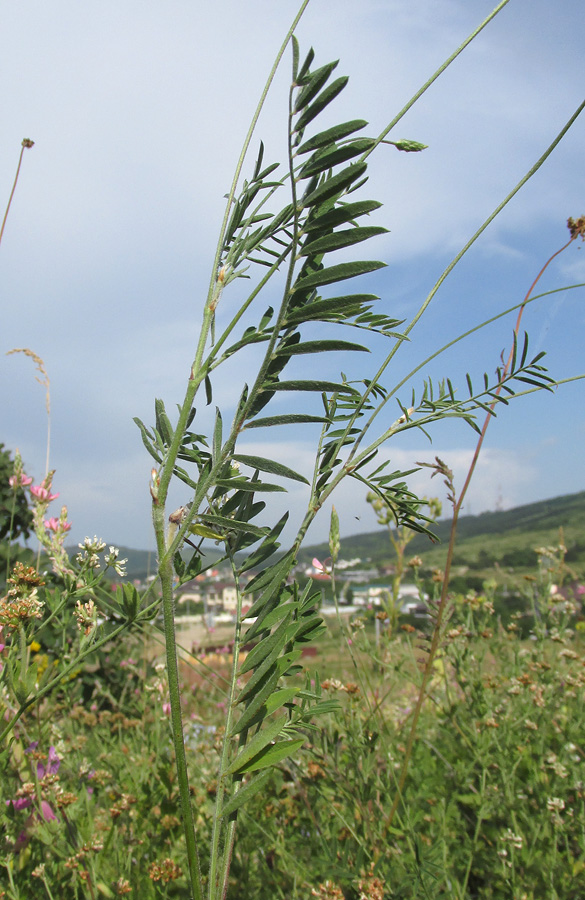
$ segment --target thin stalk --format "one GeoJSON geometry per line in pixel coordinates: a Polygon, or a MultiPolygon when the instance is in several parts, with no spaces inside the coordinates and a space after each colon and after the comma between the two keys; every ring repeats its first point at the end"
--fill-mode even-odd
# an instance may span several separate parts
{"type": "MultiPolygon", "coordinates": [[[[190,376],[174,435],[162,470],[155,475],[156,494],[153,505],[153,521],[159,558],[159,572],[161,584],[172,728],[184,829],[193,895],[194,900],[202,900],[202,885],[191,803],[183,733],[173,605],[173,579],[172,554],[186,533],[189,523],[197,513],[198,505],[194,502],[188,517],[168,547],[165,535],[165,506],[170,483],[195,395],[206,374],[202,361],[209,334],[213,334],[215,311],[223,286],[218,271],[227,223],[244,160],[259,116],[280,61],[309,0],[304,0],[278,52],[250,125],[236,168],[228,198],[216,250],[199,339],[191,369],[190,376]]],[[[197,499],[202,500],[207,485],[202,485],[196,492],[197,499]]],[[[212,865],[217,863],[217,839],[212,854],[212,865]]],[[[209,879],[210,892],[215,890],[215,876],[209,879]]],[[[235,422],[232,431],[234,443],[237,433],[235,422]]]]}
{"type": "MultiPolygon", "coordinates": [[[[572,126],[585,107],[585,101],[583,101],[542,155],[497,207],[492,212],[449,264],[437,280],[417,312],[403,333],[403,337],[397,340],[394,346],[372,379],[373,384],[377,382],[387,368],[401,346],[427,309],[443,283],[470,248],[498,215],[519,191],[540,168],[572,126]]],[[[388,401],[389,397],[393,395],[394,391],[387,397],[383,399],[373,412],[353,446],[350,456],[353,457],[371,424],[388,401]]],[[[364,393],[362,401],[352,419],[348,422],[346,433],[353,425],[358,413],[372,389],[370,388],[364,393]]],[[[429,359],[435,358],[436,352],[429,359]]],[[[426,364],[426,359],[421,366],[426,364]]]]}
{"type": "Polygon", "coordinates": [[[174,619],[173,575],[172,560],[168,559],[159,569],[162,591],[162,602],[165,636],[165,641],[172,733],[183,826],[186,846],[191,888],[194,900],[203,900],[203,893],[199,857],[196,840],[194,818],[190,798],[188,774],[182,721],[181,702],[174,619]]]}
{"type": "MultiPolygon", "coordinates": [[[[224,896],[224,891],[227,887],[236,822],[235,820],[227,824],[225,843],[225,852],[220,863],[220,839],[222,827],[223,800],[226,786],[224,772],[228,766],[234,703],[237,689],[237,674],[239,666],[239,655],[241,643],[242,617],[242,604],[243,600],[238,571],[234,557],[230,555],[230,562],[235,582],[237,601],[231,676],[226,705],[226,715],[220,761],[218,781],[214,812],[210,852],[209,885],[209,900],[214,900],[224,896]]],[[[237,781],[233,786],[234,791],[238,790],[237,781]]]]}
{"type": "Polygon", "coordinates": [[[16,509],[16,492],[17,488],[15,487],[12,492],[12,502],[10,512],[10,521],[8,533],[8,538],[6,548],[6,562],[5,581],[7,582],[10,575],[10,566],[14,521],[16,509]]]}
{"type": "MultiPolygon", "coordinates": [[[[464,900],[467,894],[467,887],[470,875],[474,857],[478,844],[481,825],[483,821],[483,804],[478,811],[477,820],[473,838],[472,846],[460,894],[461,900],[464,900]]],[[[484,767],[482,774],[481,793],[482,805],[485,796],[486,782],[486,771],[484,767]]]]}
{"type": "MultiPolygon", "coordinates": [[[[454,497],[453,512],[447,556],[439,604],[431,644],[425,665],[422,682],[414,712],[399,780],[399,789],[396,793],[391,810],[385,823],[384,834],[386,834],[392,823],[406,779],[422,705],[426,697],[427,686],[432,673],[432,668],[441,637],[441,628],[447,602],[447,595],[454,551],[458,519],[466,493],[469,487],[492,415],[488,413],[486,417],[466,479],[458,499],[454,497]]],[[[572,235],[569,241],[553,254],[545,263],[531,285],[519,309],[514,331],[515,339],[518,335],[524,310],[536,285],[549,264],[575,240],[577,235],[572,235]]],[[[501,379],[495,394],[501,393],[501,385],[508,372],[512,362],[514,351],[512,350],[504,367],[501,379]]],[[[494,400],[490,406],[492,412],[498,400],[494,400]]]]}
{"type": "Polygon", "coordinates": [[[23,158],[24,150],[34,146],[34,142],[29,139],[23,139],[15,177],[7,206],[0,229],[0,243],[1,243],[11,205],[16,188],[23,158]]]}
{"type": "MultiPolygon", "coordinates": [[[[534,289],[550,263],[566,249],[576,240],[577,235],[575,234],[560,248],[554,253],[549,258],[542,267],[530,287],[519,309],[514,331],[515,338],[518,337],[522,318],[524,311],[534,289]]],[[[477,443],[473,458],[466,477],[458,502],[458,508],[461,508],[475,470],[483,444],[489,423],[492,417],[489,413],[485,419],[480,436],[477,443]]],[[[514,352],[512,348],[502,373],[502,377],[506,376],[511,366],[514,352]]],[[[501,385],[498,385],[495,392],[498,397],[501,393],[501,385]]],[[[490,411],[494,409],[498,400],[494,400],[490,406],[490,411]]]]}

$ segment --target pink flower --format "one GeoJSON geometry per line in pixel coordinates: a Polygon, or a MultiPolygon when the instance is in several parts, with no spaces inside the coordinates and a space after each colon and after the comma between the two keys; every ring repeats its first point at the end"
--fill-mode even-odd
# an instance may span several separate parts
{"type": "Polygon", "coordinates": [[[27,486],[32,483],[33,479],[31,476],[28,476],[21,472],[20,476],[13,475],[9,479],[9,485],[13,488],[20,486],[27,486]]]}
{"type": "Polygon", "coordinates": [[[56,533],[62,533],[70,530],[72,526],[71,523],[65,522],[67,521],[61,522],[58,518],[52,517],[49,519],[44,521],[44,525],[47,529],[52,531],[56,533]]]}
{"type": "Polygon", "coordinates": [[[164,702],[162,705],[162,711],[164,715],[169,715],[171,711],[171,706],[170,702],[164,702]]]}
{"type": "Polygon", "coordinates": [[[31,494],[41,501],[44,502],[50,502],[55,499],[60,495],[58,494],[51,494],[49,490],[41,485],[35,485],[30,488],[31,494]]]}
{"type": "Polygon", "coordinates": [[[312,563],[313,568],[316,569],[319,574],[314,577],[321,577],[330,578],[330,572],[326,564],[327,560],[323,563],[319,560],[317,558],[313,558],[312,563]]]}

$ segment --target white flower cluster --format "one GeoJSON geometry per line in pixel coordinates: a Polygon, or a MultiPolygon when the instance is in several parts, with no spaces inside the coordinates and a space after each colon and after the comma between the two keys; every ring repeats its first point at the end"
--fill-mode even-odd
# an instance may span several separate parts
{"type": "Polygon", "coordinates": [[[86,536],[83,543],[77,544],[82,552],[76,555],[76,562],[80,565],[92,569],[100,569],[99,554],[105,549],[106,544],[95,535],[93,539],[86,536]]]}
{"type": "Polygon", "coordinates": [[[109,546],[109,554],[105,556],[105,561],[106,567],[111,567],[121,577],[125,576],[126,572],[125,568],[124,568],[128,561],[127,558],[120,560],[118,558],[120,551],[119,549],[113,546],[109,546]]]}
{"type": "MultiPolygon", "coordinates": [[[[82,552],[76,555],[76,560],[79,565],[92,569],[99,569],[101,564],[99,558],[99,554],[106,549],[106,543],[101,539],[94,535],[94,539],[86,537],[83,543],[77,545],[82,552]]],[[[120,553],[119,549],[113,546],[109,546],[109,552],[104,559],[106,568],[111,567],[121,578],[126,574],[125,565],[128,561],[127,559],[118,559],[120,553]]]]}

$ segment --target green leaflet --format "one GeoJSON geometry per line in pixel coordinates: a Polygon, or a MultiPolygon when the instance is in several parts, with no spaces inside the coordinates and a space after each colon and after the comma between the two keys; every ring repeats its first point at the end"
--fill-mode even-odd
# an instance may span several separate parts
{"type": "Polygon", "coordinates": [[[296,752],[305,742],[306,738],[288,740],[284,740],[266,747],[251,760],[250,763],[239,769],[238,772],[252,772],[272,766],[296,752]]]}
{"type": "Polygon", "coordinates": [[[356,131],[361,129],[368,125],[367,121],[360,119],[355,119],[332,127],[317,134],[303,143],[296,151],[298,155],[306,153],[335,142],[344,138],[356,131]]]}
{"type": "MultiPolygon", "coordinates": [[[[287,616],[283,621],[274,634],[264,640],[271,643],[271,649],[269,653],[255,670],[251,677],[240,692],[235,702],[237,704],[244,701],[247,697],[253,696],[256,690],[258,685],[271,668],[278,657],[288,639],[287,629],[290,622],[290,616],[287,616]]],[[[257,646],[261,647],[264,641],[257,646]]]]}
{"type": "Polygon", "coordinates": [[[292,308],[287,314],[286,321],[287,326],[298,324],[310,320],[337,321],[341,316],[348,317],[366,310],[365,304],[380,299],[376,295],[368,294],[354,294],[314,301],[299,308],[292,308]]]}
{"type": "MultiPolygon", "coordinates": [[[[305,342],[287,346],[282,352],[288,356],[293,355],[337,351],[349,352],[353,351],[370,352],[369,348],[357,343],[341,340],[329,340],[325,339],[305,342]]],[[[241,458],[234,456],[234,459],[241,458]]]]}
{"type": "MultiPolygon", "coordinates": [[[[288,604],[285,613],[286,621],[283,621],[277,630],[261,641],[249,652],[239,670],[239,676],[258,666],[273,652],[274,648],[278,646],[282,637],[286,635],[287,628],[293,611],[288,604]]],[[[242,699],[240,695],[237,701],[238,703],[242,699]]]]}
{"type": "Polygon", "coordinates": [[[282,603],[267,613],[267,614],[262,620],[262,630],[269,630],[289,612],[295,613],[295,612],[299,611],[298,601],[289,600],[287,597],[286,602],[282,603]]]}
{"type": "Polygon", "coordinates": [[[276,524],[258,548],[243,562],[238,571],[242,573],[257,566],[274,553],[280,546],[277,540],[289,517],[289,513],[287,510],[276,524]]]}
{"type": "Polygon", "coordinates": [[[307,484],[309,483],[305,477],[281,463],[260,457],[238,453],[233,455],[234,460],[256,469],[287,478],[307,484]]]}
{"type": "Polygon", "coordinates": [[[138,417],[134,417],[133,420],[139,428],[140,430],[143,443],[148,452],[155,460],[159,465],[162,460],[162,456],[153,444],[152,437],[143,422],[138,417]]]}
{"type": "Polygon", "coordinates": [[[288,716],[286,714],[267,724],[261,731],[257,732],[251,740],[243,749],[233,761],[223,774],[223,776],[245,771],[248,763],[269,744],[277,738],[285,726],[288,720],[288,716]]]}
{"type": "Polygon", "coordinates": [[[341,224],[350,222],[381,207],[381,203],[377,201],[364,200],[341,204],[332,209],[316,215],[311,215],[305,224],[303,230],[307,232],[318,229],[327,230],[341,224]]]}
{"type": "Polygon", "coordinates": [[[155,413],[156,429],[160,434],[166,446],[170,445],[173,435],[173,430],[169,419],[166,413],[163,400],[161,399],[155,399],[155,413]]]}
{"type": "Polygon", "coordinates": [[[277,691],[267,700],[266,704],[267,710],[267,714],[273,713],[283,705],[290,703],[294,699],[301,689],[298,687],[292,687],[290,688],[284,688],[277,691]]]}
{"type": "Polygon", "coordinates": [[[320,416],[316,416],[301,414],[285,414],[283,415],[271,416],[255,419],[246,423],[243,430],[252,428],[267,427],[278,425],[283,425],[309,423],[323,423],[329,421],[325,418],[320,416]]]}
{"type": "Polygon", "coordinates": [[[367,167],[366,163],[356,163],[349,166],[336,175],[326,179],[306,196],[302,200],[302,206],[306,208],[320,204],[331,197],[340,193],[365,173],[367,167]]]}
{"type": "Polygon", "coordinates": [[[281,676],[289,675],[301,669],[301,666],[293,666],[302,656],[302,649],[298,650],[292,651],[280,657],[276,662],[277,670],[281,676]]]}
{"type": "Polygon", "coordinates": [[[265,771],[246,782],[230,799],[225,805],[222,810],[222,815],[227,817],[231,815],[264,787],[269,778],[271,773],[269,771],[265,771]]]}
{"type": "Polygon", "coordinates": [[[233,736],[248,728],[252,725],[266,717],[267,713],[265,702],[274,691],[280,676],[275,666],[265,674],[265,681],[244,711],[232,730],[231,735],[233,736]]]}
{"type": "Polygon", "coordinates": [[[263,538],[270,530],[266,527],[259,527],[249,523],[210,513],[200,513],[199,518],[214,525],[233,531],[243,531],[263,538]]]}
{"type": "Polygon", "coordinates": [[[356,389],[347,384],[325,381],[292,380],[288,381],[280,381],[268,386],[271,391],[306,391],[329,392],[348,394],[359,394],[356,389]]]}
{"type": "Polygon", "coordinates": [[[218,407],[216,407],[216,412],[215,423],[212,442],[212,460],[214,464],[220,459],[222,444],[222,419],[220,411],[218,407]]]}
{"type": "Polygon", "coordinates": [[[300,133],[325,108],[344,88],[349,80],[347,76],[342,76],[333,82],[320,93],[312,104],[305,109],[295,124],[294,129],[294,133],[300,133]]]}
{"type": "Polygon", "coordinates": [[[323,236],[312,241],[307,242],[302,246],[301,255],[305,256],[319,254],[323,254],[354,245],[375,236],[389,232],[385,227],[370,226],[368,227],[354,227],[323,236]]]}
{"type": "Polygon", "coordinates": [[[327,64],[315,70],[311,74],[308,80],[299,92],[294,105],[294,114],[298,113],[309,104],[325,84],[338,64],[339,60],[327,64]]]}
{"type": "Polygon", "coordinates": [[[330,169],[339,164],[362,154],[371,148],[374,143],[373,139],[360,139],[344,144],[340,147],[334,146],[328,149],[324,149],[309,160],[301,169],[296,178],[300,180],[314,176],[330,169]]]}
{"type": "MultiPolygon", "coordinates": [[[[289,550],[283,557],[271,566],[265,569],[251,580],[243,591],[244,594],[253,593],[263,589],[269,585],[277,586],[286,576],[291,566],[294,555],[294,550],[289,550]]],[[[250,611],[248,614],[256,615],[250,611]]]]}
{"type": "Polygon", "coordinates": [[[224,490],[235,490],[252,493],[259,492],[283,492],[287,489],[279,485],[257,481],[253,481],[242,478],[234,478],[232,479],[217,479],[214,483],[214,487],[218,487],[224,490]]]}
{"type": "Polygon", "coordinates": [[[341,281],[375,271],[386,266],[386,263],[379,261],[355,261],[344,263],[329,267],[324,268],[312,274],[298,280],[294,285],[292,289],[293,296],[295,291],[302,291],[309,287],[316,287],[341,281]]]}

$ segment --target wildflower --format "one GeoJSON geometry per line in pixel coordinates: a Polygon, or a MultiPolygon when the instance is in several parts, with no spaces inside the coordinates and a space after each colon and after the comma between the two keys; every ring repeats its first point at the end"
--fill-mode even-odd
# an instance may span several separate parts
{"type": "Polygon", "coordinates": [[[54,517],[52,517],[49,519],[44,521],[44,525],[46,529],[52,531],[57,534],[65,532],[70,530],[72,526],[71,523],[65,522],[61,522],[61,520],[54,517]]]}
{"type": "Polygon", "coordinates": [[[319,885],[317,890],[313,889],[311,891],[312,896],[319,898],[319,900],[344,900],[344,896],[340,888],[328,879],[326,882],[319,885]]]}
{"type": "Polygon", "coordinates": [[[109,553],[105,558],[106,567],[113,568],[118,575],[122,577],[126,574],[125,565],[128,561],[127,559],[118,560],[119,553],[119,549],[113,546],[109,546],[109,553]]]}
{"type": "Polygon", "coordinates": [[[330,577],[331,573],[329,569],[326,564],[327,560],[323,563],[316,558],[312,558],[312,567],[322,576],[326,577],[330,577]]]}
{"type": "Polygon", "coordinates": [[[327,679],[321,682],[321,687],[325,690],[333,689],[336,690],[343,690],[344,687],[342,682],[337,679],[327,679]]]}
{"type": "Polygon", "coordinates": [[[47,504],[55,499],[59,496],[59,493],[55,494],[52,494],[49,489],[41,485],[31,486],[30,490],[31,494],[35,497],[41,502],[47,504]]]}
{"type": "Polygon", "coordinates": [[[21,623],[33,618],[41,618],[44,605],[38,598],[38,586],[45,584],[33,567],[27,567],[20,563],[16,563],[13,569],[12,574],[8,581],[12,586],[4,597],[0,599],[0,625],[5,625],[10,628],[15,628],[21,623]]]}
{"type": "Polygon", "coordinates": [[[407,563],[408,567],[415,569],[420,567],[421,565],[422,567],[422,559],[418,556],[413,556],[407,563]]]}
{"type": "Polygon", "coordinates": [[[93,538],[85,537],[83,544],[78,544],[78,547],[82,550],[86,550],[87,552],[95,554],[100,553],[106,548],[106,544],[100,537],[99,540],[95,534],[93,538]]]}
{"type": "Polygon", "coordinates": [[[501,838],[501,840],[508,843],[516,849],[522,849],[523,843],[523,836],[513,833],[509,827],[501,838]]]}
{"type": "Polygon", "coordinates": [[[379,878],[373,874],[373,870],[371,870],[364,878],[360,879],[358,886],[360,891],[359,900],[383,900],[384,896],[384,882],[379,878]]]}
{"type": "Polygon", "coordinates": [[[25,487],[31,484],[34,479],[30,476],[26,476],[23,471],[19,474],[10,476],[9,481],[9,485],[14,489],[21,487],[25,487]]]}
{"type": "MultiPolygon", "coordinates": [[[[37,779],[40,782],[56,775],[59,769],[61,761],[57,754],[54,746],[50,746],[46,765],[44,755],[37,753],[38,742],[34,741],[24,751],[37,761],[36,771],[37,779]]],[[[15,811],[30,808],[36,795],[36,788],[33,782],[25,782],[18,790],[14,798],[5,801],[7,806],[11,805],[15,811]]],[[[45,800],[41,798],[40,809],[40,815],[46,821],[54,821],[58,819],[50,804],[45,800]]],[[[19,838],[17,843],[22,846],[28,842],[28,829],[34,820],[34,816],[30,816],[24,830],[19,838]]]]}
{"type": "MultiPolygon", "coordinates": [[[[55,774],[59,771],[61,761],[54,746],[50,746],[46,766],[41,761],[37,762],[37,778],[40,780],[44,779],[48,774],[55,774]]],[[[33,759],[37,755],[35,752],[38,746],[38,742],[32,742],[26,750],[25,752],[33,755],[33,759]]]]}
{"type": "Polygon", "coordinates": [[[571,238],[575,239],[579,236],[583,239],[585,239],[585,216],[582,216],[577,219],[569,218],[567,221],[567,226],[570,232],[571,238]]]}
{"type": "Polygon", "coordinates": [[[164,858],[161,863],[153,862],[149,867],[148,873],[150,878],[154,881],[162,880],[164,883],[168,883],[169,881],[178,879],[182,875],[182,871],[178,865],[170,858],[164,858]]]}
{"type": "Polygon", "coordinates": [[[88,636],[96,626],[97,622],[97,610],[94,601],[90,600],[83,605],[80,600],[78,600],[75,609],[75,616],[80,630],[83,630],[85,635],[88,636]]]}
{"type": "Polygon", "coordinates": [[[547,807],[550,811],[559,812],[563,811],[565,808],[565,801],[560,798],[552,797],[547,799],[547,807]]]}
{"type": "Polygon", "coordinates": [[[81,566],[84,566],[91,569],[100,569],[100,564],[99,557],[95,554],[88,553],[84,551],[83,553],[78,553],[75,558],[76,562],[81,566]]]}

